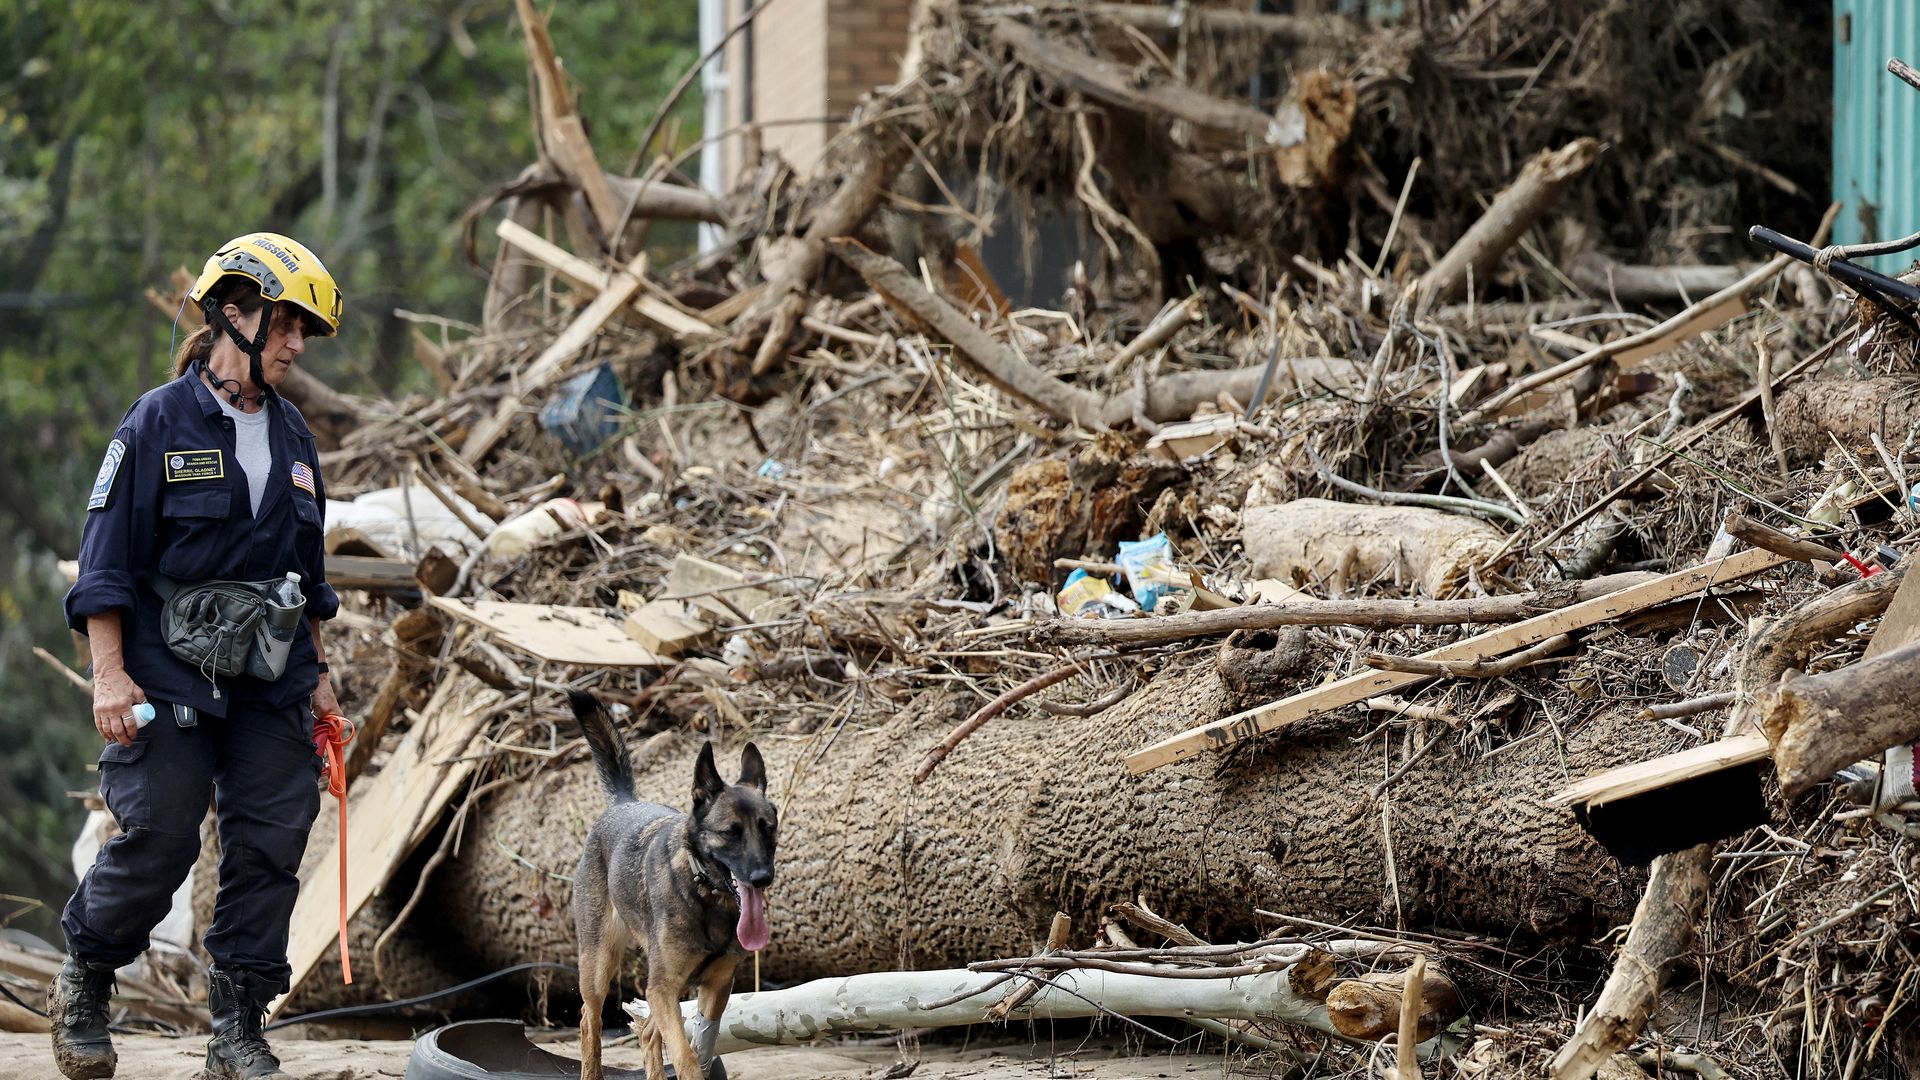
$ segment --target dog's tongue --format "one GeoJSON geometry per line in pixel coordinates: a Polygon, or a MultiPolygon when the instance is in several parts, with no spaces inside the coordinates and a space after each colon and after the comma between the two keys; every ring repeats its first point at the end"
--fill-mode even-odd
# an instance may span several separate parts
{"type": "Polygon", "coordinates": [[[756,952],[766,947],[770,940],[770,929],[766,919],[763,889],[745,884],[736,879],[734,883],[739,895],[740,915],[736,930],[737,939],[744,949],[756,952]]]}

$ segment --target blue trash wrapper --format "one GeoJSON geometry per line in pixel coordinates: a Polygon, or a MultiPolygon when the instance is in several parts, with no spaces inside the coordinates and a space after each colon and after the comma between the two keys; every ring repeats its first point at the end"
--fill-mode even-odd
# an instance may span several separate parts
{"type": "Polygon", "coordinates": [[[562,384],[557,394],[541,411],[541,423],[545,429],[576,455],[584,456],[598,449],[621,431],[627,410],[622,388],[611,364],[603,363],[596,368],[576,376],[562,384]]]}
{"type": "Polygon", "coordinates": [[[764,460],[756,470],[758,476],[776,481],[784,478],[786,470],[784,464],[776,459],[769,458],[764,460]]]}
{"type": "Polygon", "coordinates": [[[1171,592],[1187,588],[1187,581],[1173,561],[1170,542],[1164,532],[1140,541],[1121,541],[1115,562],[1124,570],[1132,596],[1143,611],[1151,612],[1156,609],[1159,599],[1171,592]]]}

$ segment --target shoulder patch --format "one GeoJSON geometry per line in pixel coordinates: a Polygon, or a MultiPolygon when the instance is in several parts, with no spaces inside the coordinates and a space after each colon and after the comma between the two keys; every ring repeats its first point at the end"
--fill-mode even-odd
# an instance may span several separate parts
{"type": "Polygon", "coordinates": [[[106,507],[116,478],[118,469],[125,455],[126,447],[122,441],[116,438],[110,444],[93,486],[87,506],[88,511],[102,510],[106,507]]]}

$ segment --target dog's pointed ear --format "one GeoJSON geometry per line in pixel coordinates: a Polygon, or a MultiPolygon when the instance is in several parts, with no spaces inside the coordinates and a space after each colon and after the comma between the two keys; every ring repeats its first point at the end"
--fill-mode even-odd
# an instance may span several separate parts
{"type": "Polygon", "coordinates": [[[707,804],[724,792],[726,786],[716,767],[712,743],[708,742],[703,744],[695,765],[693,794],[696,813],[707,804]]]}
{"type": "Polygon", "coordinates": [[[754,787],[764,794],[767,789],[767,780],[765,764],[760,752],[754,743],[748,742],[741,752],[739,784],[754,787]]]}

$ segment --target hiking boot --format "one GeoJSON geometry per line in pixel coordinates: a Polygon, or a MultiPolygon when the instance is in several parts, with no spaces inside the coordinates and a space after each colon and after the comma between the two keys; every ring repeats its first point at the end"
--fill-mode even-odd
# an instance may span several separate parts
{"type": "Polygon", "coordinates": [[[262,1033],[267,1004],[273,995],[262,984],[258,977],[242,971],[230,971],[215,967],[209,969],[209,1004],[214,1034],[208,1045],[205,1069],[208,1080],[251,1080],[286,1076],[262,1033]]]}
{"type": "Polygon", "coordinates": [[[112,1046],[108,1029],[108,1008],[115,980],[112,966],[85,964],[70,955],[50,985],[47,1010],[51,1025],[54,1058],[59,1071],[71,1080],[100,1080],[114,1076],[118,1057],[112,1046]]]}

